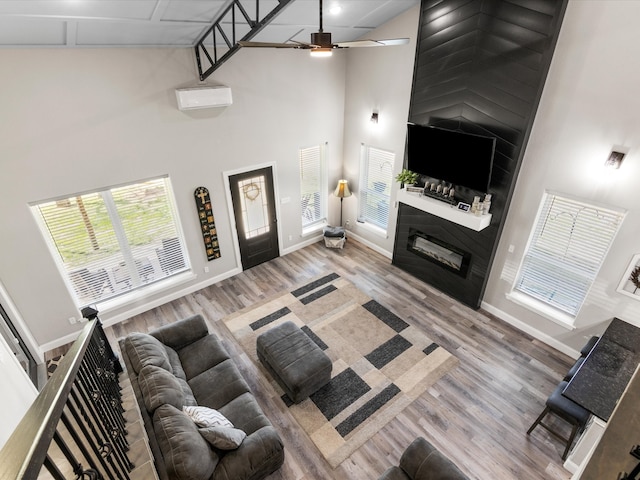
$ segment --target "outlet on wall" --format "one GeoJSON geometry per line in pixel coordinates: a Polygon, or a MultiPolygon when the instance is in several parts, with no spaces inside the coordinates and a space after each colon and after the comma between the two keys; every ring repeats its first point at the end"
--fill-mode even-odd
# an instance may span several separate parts
{"type": "Polygon", "coordinates": [[[68,320],[71,325],[72,323],[72,325],[77,323],[77,319],[74,317],[69,317],[68,320]]]}

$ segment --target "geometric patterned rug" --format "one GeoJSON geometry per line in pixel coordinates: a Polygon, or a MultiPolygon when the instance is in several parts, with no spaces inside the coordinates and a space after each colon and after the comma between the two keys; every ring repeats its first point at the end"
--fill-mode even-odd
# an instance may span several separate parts
{"type": "Polygon", "coordinates": [[[418,330],[366,295],[345,279],[334,272],[287,293],[281,294],[235,313],[222,320],[278,394],[300,426],[308,435],[334,469],[443,375],[457,364],[457,358],[433,342],[418,330]],[[294,404],[259,362],[256,353],[256,339],[258,335],[279,324],[291,320],[319,345],[333,362],[332,378],[328,384],[299,404],[294,404]]]}

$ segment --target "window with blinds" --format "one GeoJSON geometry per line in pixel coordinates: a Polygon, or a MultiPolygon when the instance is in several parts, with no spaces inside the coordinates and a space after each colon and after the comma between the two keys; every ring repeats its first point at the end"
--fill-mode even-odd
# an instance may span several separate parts
{"type": "Polygon", "coordinates": [[[359,188],[359,207],[358,222],[369,223],[386,231],[388,224],[391,188],[393,179],[393,166],[395,158],[394,153],[369,146],[362,145],[361,152],[361,166],[359,188]]]}
{"type": "Polygon", "coordinates": [[[179,228],[169,179],[165,177],[119,187],[48,201],[31,206],[54,257],[75,299],[77,307],[81,307],[121,295],[189,269],[183,238],[179,228]]]}
{"type": "Polygon", "coordinates": [[[301,189],[301,204],[302,224],[303,230],[325,222],[326,216],[327,194],[326,165],[324,157],[326,145],[320,145],[307,148],[300,148],[299,153],[300,181],[301,189]]]}
{"type": "Polygon", "coordinates": [[[624,217],[624,212],[612,209],[591,205],[581,201],[546,192],[515,284],[514,289],[569,315],[575,317],[580,309],[590,288],[594,281],[624,217]]]}

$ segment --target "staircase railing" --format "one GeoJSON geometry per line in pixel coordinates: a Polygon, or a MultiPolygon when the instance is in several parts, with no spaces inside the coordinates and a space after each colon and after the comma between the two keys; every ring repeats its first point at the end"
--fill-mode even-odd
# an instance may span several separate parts
{"type": "Polygon", "coordinates": [[[91,480],[108,479],[129,479],[129,474],[134,467],[127,456],[128,446],[118,376],[122,369],[109,344],[99,320],[93,315],[80,334],[0,452],[0,479],[36,479],[44,467],[55,480],[70,478],[91,480]]]}
{"type": "MultiPolygon", "coordinates": [[[[231,0],[216,20],[195,45],[195,53],[200,81],[203,81],[240,49],[238,41],[246,41],[250,40],[260,33],[268,24],[294,0],[278,0],[278,4],[263,16],[261,14],[261,1],[257,0],[250,2],[243,0],[231,0]],[[247,4],[253,3],[256,10],[249,13],[250,8],[245,8],[243,2],[247,4]],[[224,53],[219,55],[219,46],[224,53]]],[[[262,1],[269,6],[274,2],[262,1]]]]}

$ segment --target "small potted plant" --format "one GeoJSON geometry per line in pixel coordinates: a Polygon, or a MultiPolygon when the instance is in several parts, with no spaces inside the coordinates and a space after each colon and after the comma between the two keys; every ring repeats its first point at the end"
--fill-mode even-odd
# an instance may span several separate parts
{"type": "Polygon", "coordinates": [[[402,171],[396,176],[395,180],[403,185],[414,185],[419,178],[419,174],[418,174],[407,169],[402,169],[402,171]]]}

